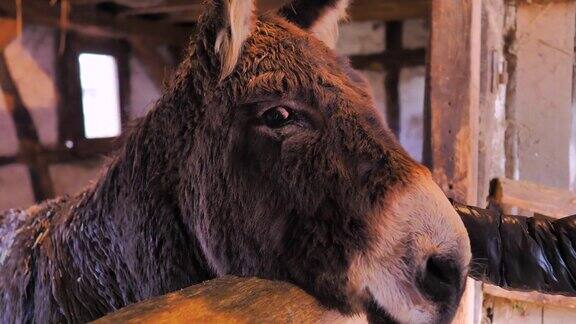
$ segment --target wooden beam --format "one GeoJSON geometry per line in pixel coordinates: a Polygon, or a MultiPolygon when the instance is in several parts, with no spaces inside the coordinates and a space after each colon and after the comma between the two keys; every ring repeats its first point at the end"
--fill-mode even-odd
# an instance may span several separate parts
{"type": "Polygon", "coordinates": [[[141,15],[156,14],[165,14],[180,13],[184,12],[191,16],[198,18],[202,11],[204,6],[201,4],[189,4],[171,5],[159,5],[155,6],[147,7],[136,8],[119,14],[120,17],[125,17],[141,15]]]}
{"type": "Polygon", "coordinates": [[[33,189],[35,200],[38,202],[54,197],[54,187],[50,175],[47,161],[37,154],[42,150],[39,139],[37,130],[30,114],[24,103],[13,78],[10,72],[4,52],[0,52],[0,88],[3,92],[7,109],[13,120],[19,142],[19,149],[29,162],[28,169],[33,189]]]}
{"type": "Polygon", "coordinates": [[[426,49],[422,48],[417,49],[387,50],[385,52],[377,54],[363,54],[350,56],[350,60],[353,67],[360,70],[381,71],[386,71],[391,66],[405,67],[422,66],[426,65],[426,49]]]}
{"type": "Polygon", "coordinates": [[[0,167],[11,164],[17,163],[18,161],[18,157],[16,156],[0,156],[0,167]]]}
{"type": "MultiPolygon", "coordinates": [[[[426,17],[429,10],[429,0],[387,0],[383,1],[367,0],[357,0],[352,3],[350,10],[350,15],[353,20],[369,20],[394,21],[426,17]]],[[[195,22],[201,12],[202,6],[202,2],[198,0],[166,0],[158,4],[149,6],[143,5],[137,6],[133,9],[126,12],[122,15],[131,16],[145,14],[172,13],[176,16],[168,18],[172,20],[195,22]],[[183,15],[179,9],[186,9],[187,13],[183,15]]],[[[275,9],[288,2],[288,0],[264,0],[259,2],[259,8],[262,12],[275,9]]],[[[104,0],[71,0],[72,5],[92,5],[104,2],[104,0]]]]}
{"type": "Polygon", "coordinates": [[[476,204],[477,170],[478,118],[480,69],[480,0],[439,0],[432,3],[429,90],[430,94],[432,165],[435,178],[446,194],[450,197],[469,204],[476,204]]]}
{"type": "Polygon", "coordinates": [[[89,146],[80,145],[71,150],[61,146],[53,147],[47,147],[43,146],[32,155],[28,154],[25,152],[19,152],[15,155],[4,156],[0,156],[0,166],[18,163],[27,165],[33,163],[35,158],[43,159],[42,160],[49,165],[63,163],[84,162],[90,160],[96,160],[101,159],[117,149],[118,148],[118,144],[111,142],[106,143],[108,144],[102,143],[90,143],[89,146]]]}
{"type": "Polygon", "coordinates": [[[429,6],[430,0],[385,0],[380,1],[368,0],[357,0],[352,3],[349,11],[350,15],[353,20],[370,20],[393,21],[398,21],[410,19],[423,18],[427,16],[429,11],[429,6]]]}
{"type": "MultiPolygon", "coordinates": [[[[158,4],[149,6],[143,6],[120,13],[120,16],[133,16],[151,14],[176,14],[181,17],[188,17],[189,20],[195,22],[203,11],[205,6],[202,0],[165,0],[158,4]]],[[[289,1],[290,0],[260,0],[258,3],[258,8],[259,12],[264,12],[277,9],[289,1]]]]}
{"type": "Polygon", "coordinates": [[[116,323],[281,323],[285,322],[298,323],[342,323],[349,319],[336,312],[326,310],[312,297],[300,289],[288,283],[252,278],[223,277],[202,283],[164,296],[158,297],[129,306],[93,322],[97,324],[116,323]]]}
{"type": "MultiPolygon", "coordinates": [[[[176,26],[161,22],[147,21],[141,19],[128,17],[120,18],[114,15],[97,10],[91,7],[72,7],[70,21],[65,27],[69,29],[92,35],[122,38],[137,38],[144,39],[157,44],[172,44],[181,45],[187,43],[189,36],[193,32],[185,28],[176,26]]],[[[23,15],[24,23],[38,24],[61,27],[59,5],[51,6],[48,1],[25,1],[23,15]]],[[[16,17],[16,10],[14,1],[0,1],[0,12],[4,11],[11,17],[16,17]]]]}
{"type": "MultiPolygon", "coordinates": [[[[472,205],[477,203],[478,130],[480,67],[481,19],[481,0],[434,0],[431,4],[431,26],[428,86],[431,140],[428,144],[431,148],[432,168],[433,175],[436,181],[448,196],[462,202],[472,205]]],[[[474,323],[475,312],[479,314],[480,306],[474,301],[477,295],[474,282],[469,280],[454,323],[474,323]]]]}
{"type": "MultiPolygon", "coordinates": [[[[400,81],[400,75],[401,67],[398,65],[389,65],[386,70],[384,86],[386,90],[386,120],[389,127],[394,134],[399,138],[400,134],[400,91],[399,87],[400,81]]],[[[386,51],[400,51],[403,47],[402,43],[403,33],[403,23],[400,21],[394,21],[386,23],[385,48],[386,51]]]]}
{"type": "MultiPolygon", "coordinates": [[[[351,19],[357,21],[371,20],[388,21],[399,21],[409,19],[422,18],[426,17],[428,10],[428,0],[389,0],[385,1],[359,0],[353,2],[349,11],[351,19]]],[[[169,14],[166,20],[172,22],[196,22],[204,7],[190,2],[186,4],[172,5],[168,3],[151,7],[146,7],[130,10],[123,14],[127,16],[146,14],[169,14]]],[[[272,0],[268,0],[258,4],[261,12],[272,10],[281,6],[286,1],[272,0]]]]}

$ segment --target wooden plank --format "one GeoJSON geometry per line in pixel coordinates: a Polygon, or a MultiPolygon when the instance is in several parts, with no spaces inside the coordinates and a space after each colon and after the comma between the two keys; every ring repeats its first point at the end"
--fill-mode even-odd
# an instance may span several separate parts
{"type": "MultiPolygon", "coordinates": [[[[100,160],[112,152],[114,150],[107,150],[103,152],[98,151],[87,153],[78,153],[74,151],[59,149],[48,150],[44,148],[43,150],[36,153],[50,165],[59,163],[84,162],[92,160],[100,160]]],[[[0,167],[12,164],[28,164],[30,161],[28,156],[24,154],[20,154],[12,156],[0,156],[0,167]]]]}
{"type": "Polygon", "coordinates": [[[516,207],[536,213],[558,218],[576,214],[576,193],[567,190],[563,190],[550,187],[526,181],[518,181],[501,178],[494,180],[491,190],[491,196],[500,204],[511,207],[516,207]]]}
{"type": "Polygon", "coordinates": [[[506,89],[506,65],[504,59],[504,22],[506,15],[505,3],[500,0],[484,0],[482,4],[482,24],[480,92],[479,125],[478,192],[478,207],[485,207],[489,193],[489,186],[492,179],[505,176],[505,132],[507,128],[505,117],[506,89]]]}
{"type": "MultiPolygon", "coordinates": [[[[181,45],[187,43],[189,37],[192,32],[189,28],[180,27],[161,22],[151,21],[147,21],[140,19],[127,17],[118,19],[115,15],[100,11],[97,11],[93,8],[76,8],[72,7],[70,21],[65,27],[68,29],[78,31],[89,35],[125,38],[141,38],[157,44],[170,44],[181,45]]],[[[48,1],[27,1],[23,13],[24,24],[37,24],[61,27],[60,14],[59,6],[51,6],[48,1]]],[[[0,1],[0,12],[5,11],[9,17],[16,17],[16,10],[14,1],[0,1]]]]}
{"type": "MultiPolygon", "coordinates": [[[[458,201],[473,205],[477,203],[478,128],[480,68],[481,0],[436,0],[431,3],[431,29],[428,84],[428,102],[429,106],[431,139],[430,145],[432,172],[436,181],[448,196],[458,201]]],[[[481,307],[475,303],[474,281],[469,280],[462,302],[456,316],[455,323],[474,323],[475,308],[481,307]]]]}
{"type": "MultiPolygon", "coordinates": [[[[204,6],[202,0],[164,0],[158,1],[154,0],[150,1],[134,0],[125,0],[121,1],[113,1],[122,5],[134,8],[120,14],[123,15],[127,14],[130,15],[140,12],[148,14],[159,13],[165,12],[166,10],[171,11],[171,8],[198,8],[202,9],[204,6]]],[[[292,0],[258,0],[258,9],[261,11],[266,11],[278,8],[292,0]]],[[[109,0],[70,0],[74,6],[92,6],[103,3],[112,2],[109,0]]]]}
{"type": "Polygon", "coordinates": [[[137,8],[123,12],[118,15],[121,17],[125,17],[141,15],[160,14],[169,14],[186,12],[188,15],[198,17],[202,12],[204,6],[199,3],[188,3],[184,4],[164,4],[147,7],[143,7],[137,8]]]}
{"type": "Polygon", "coordinates": [[[35,200],[38,202],[54,197],[54,190],[52,181],[50,175],[47,161],[37,152],[43,151],[39,141],[38,133],[33,121],[30,113],[24,103],[9,69],[6,57],[4,53],[0,51],[0,88],[3,92],[6,103],[6,107],[14,122],[19,142],[19,151],[25,158],[28,163],[28,169],[33,189],[35,200]]]}
{"type": "Polygon", "coordinates": [[[362,70],[376,71],[379,72],[387,70],[387,67],[394,65],[402,67],[424,66],[426,63],[426,49],[422,48],[416,49],[405,49],[392,51],[387,49],[384,53],[374,54],[363,54],[350,56],[350,60],[352,65],[355,69],[362,70]]]}
{"type": "Polygon", "coordinates": [[[430,0],[357,0],[352,2],[349,12],[350,12],[350,17],[354,20],[372,20],[389,21],[413,19],[426,17],[429,12],[429,6],[430,0]]]}
{"type": "MultiPolygon", "coordinates": [[[[357,0],[352,3],[350,10],[350,17],[354,20],[371,20],[390,21],[422,18],[427,16],[429,8],[429,0],[357,0]]],[[[201,12],[201,0],[164,0],[160,4],[144,5],[138,4],[137,0],[133,2],[135,9],[125,12],[122,16],[131,16],[143,14],[173,14],[174,16],[167,19],[174,21],[176,19],[180,21],[195,22],[201,12]],[[180,12],[174,12],[179,9],[184,9],[188,12],[184,15],[180,12]]],[[[289,1],[285,0],[264,0],[259,2],[259,7],[261,11],[272,10],[289,1]]],[[[105,0],[71,0],[73,5],[92,5],[105,2],[105,0]]]]}
{"type": "Polygon", "coordinates": [[[576,297],[570,297],[559,295],[552,295],[533,292],[513,291],[507,290],[493,285],[483,284],[483,289],[485,293],[495,297],[504,298],[517,301],[532,303],[542,305],[552,305],[575,309],[576,309],[576,297]]]}
{"type": "Polygon", "coordinates": [[[576,314],[576,309],[570,309],[559,307],[552,305],[548,305],[543,307],[543,311],[542,315],[543,319],[542,324],[572,324],[575,322],[576,314]]]}
{"type": "Polygon", "coordinates": [[[344,317],[335,311],[329,311],[324,308],[312,297],[300,289],[288,283],[251,278],[222,277],[172,293],[128,306],[118,311],[93,322],[97,324],[116,323],[287,323],[344,323],[354,319],[344,317]]]}
{"type": "MultiPolygon", "coordinates": [[[[159,43],[181,44],[187,40],[188,34],[184,28],[172,25],[165,22],[196,22],[203,9],[200,1],[173,0],[165,1],[161,4],[147,5],[134,5],[135,9],[124,12],[117,17],[95,9],[94,5],[110,1],[94,0],[71,0],[72,7],[70,23],[67,27],[71,29],[88,33],[118,37],[140,37],[159,43]],[[156,21],[146,21],[135,18],[139,15],[149,15],[154,14],[168,15],[164,20],[156,21]]],[[[352,20],[369,20],[392,21],[420,18],[426,17],[429,10],[429,0],[388,0],[384,1],[366,0],[358,0],[353,2],[349,12],[352,20]]],[[[29,22],[59,26],[58,6],[50,6],[48,1],[26,2],[26,10],[24,10],[24,21],[29,22]]],[[[287,1],[284,0],[266,0],[259,4],[261,11],[271,10],[280,6],[287,1]]],[[[15,8],[13,0],[0,3],[0,8],[8,12],[10,16],[15,16],[15,8]]]]}
{"type": "Polygon", "coordinates": [[[490,297],[487,298],[485,305],[487,306],[487,314],[488,319],[487,323],[496,324],[542,324],[543,306],[535,304],[526,303],[500,298],[490,297]]]}

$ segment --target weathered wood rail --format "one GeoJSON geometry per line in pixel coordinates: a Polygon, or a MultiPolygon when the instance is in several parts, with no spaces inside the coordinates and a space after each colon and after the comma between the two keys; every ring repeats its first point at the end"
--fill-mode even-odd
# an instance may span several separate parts
{"type": "Polygon", "coordinates": [[[570,191],[553,188],[530,182],[505,179],[495,179],[491,186],[491,197],[499,204],[505,207],[516,207],[523,210],[556,218],[561,218],[570,215],[576,214],[576,193],[570,191]]]}
{"type": "Polygon", "coordinates": [[[97,324],[124,323],[274,323],[359,323],[366,322],[364,318],[358,317],[344,317],[337,312],[328,310],[320,305],[315,299],[300,289],[288,283],[254,278],[241,278],[228,276],[212,280],[165,295],[128,306],[93,322],[97,324]]]}

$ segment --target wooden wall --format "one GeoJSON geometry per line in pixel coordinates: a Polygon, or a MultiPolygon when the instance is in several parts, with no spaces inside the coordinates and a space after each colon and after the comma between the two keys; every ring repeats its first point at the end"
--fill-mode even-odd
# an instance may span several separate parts
{"type": "MultiPolygon", "coordinates": [[[[574,71],[574,40],[576,28],[576,1],[509,1],[489,0],[483,1],[481,66],[478,199],[481,206],[485,203],[488,188],[487,183],[494,177],[506,177],[512,179],[528,180],[566,190],[573,188],[575,162],[573,151],[575,136],[573,120],[575,115],[573,103],[574,71]]],[[[483,321],[494,323],[570,323],[576,321],[576,311],[563,306],[538,303],[530,303],[498,297],[489,294],[484,296],[483,321]]],[[[529,214],[527,209],[511,209],[510,211],[529,214]]]]}

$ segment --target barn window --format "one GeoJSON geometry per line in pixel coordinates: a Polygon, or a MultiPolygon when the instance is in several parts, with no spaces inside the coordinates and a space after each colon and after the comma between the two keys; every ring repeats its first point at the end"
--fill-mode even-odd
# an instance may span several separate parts
{"type": "Polygon", "coordinates": [[[82,107],[84,134],[87,139],[100,138],[106,138],[118,136],[121,131],[120,104],[117,62],[114,57],[110,55],[87,53],[81,53],[78,58],[80,74],[80,80],[82,92],[82,107]]]}
{"type": "Polygon", "coordinates": [[[115,39],[85,36],[70,32],[65,39],[64,52],[56,54],[58,59],[58,72],[59,88],[61,92],[58,117],[59,140],[61,147],[84,154],[103,153],[112,150],[115,137],[119,136],[126,121],[126,112],[129,84],[128,56],[129,48],[125,42],[115,39]]]}

